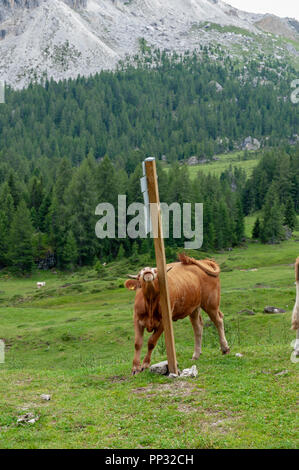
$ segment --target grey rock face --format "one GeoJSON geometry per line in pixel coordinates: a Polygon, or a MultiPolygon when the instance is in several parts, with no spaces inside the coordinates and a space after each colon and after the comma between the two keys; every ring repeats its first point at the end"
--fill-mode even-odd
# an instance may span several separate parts
{"type": "Polygon", "coordinates": [[[222,85],[221,85],[216,81],[213,80],[209,82],[209,85],[215,86],[216,90],[218,93],[222,92],[223,88],[222,85]]]}
{"type": "Polygon", "coordinates": [[[260,149],[261,145],[260,141],[257,139],[250,136],[246,137],[248,138],[245,138],[242,144],[242,149],[247,150],[256,150],[260,149]]]}
{"type": "Polygon", "coordinates": [[[198,158],[195,156],[190,157],[187,161],[187,163],[189,166],[193,166],[198,164],[199,162],[198,158]]]}
{"type": "MultiPolygon", "coordinates": [[[[155,0],[0,0],[0,61],[1,79],[15,88],[20,88],[35,80],[46,76],[57,80],[93,74],[102,69],[114,69],[120,60],[133,55],[140,50],[140,39],[144,38],[146,43],[160,49],[181,53],[214,43],[229,47],[234,45],[245,47],[254,39],[249,35],[236,33],[234,28],[239,28],[252,34],[264,34],[253,24],[261,17],[237,10],[220,0],[155,0]],[[222,33],[211,26],[215,24],[233,27],[232,31],[222,33]]],[[[216,82],[216,90],[220,93],[223,87],[216,82]]],[[[293,54],[293,49],[285,50],[287,54],[293,54]]],[[[291,27],[296,31],[295,25],[291,27]]]]}
{"type": "Polygon", "coordinates": [[[86,8],[87,4],[87,0],[64,0],[65,3],[71,7],[75,9],[84,8],[86,8]]]}

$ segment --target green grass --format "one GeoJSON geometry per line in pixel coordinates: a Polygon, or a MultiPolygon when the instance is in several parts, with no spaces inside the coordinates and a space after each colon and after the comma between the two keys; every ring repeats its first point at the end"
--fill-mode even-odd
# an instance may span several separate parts
{"type": "Polygon", "coordinates": [[[232,25],[226,26],[222,26],[216,23],[207,22],[196,24],[191,27],[191,31],[196,31],[203,28],[206,30],[213,31],[217,31],[221,33],[232,33],[240,35],[247,37],[256,37],[256,35],[252,33],[248,30],[244,28],[237,27],[232,25]]]}
{"type": "MultiPolygon", "coordinates": [[[[295,298],[293,263],[298,253],[298,231],[292,240],[276,246],[248,243],[246,247],[223,253],[211,253],[221,265],[222,301],[221,308],[225,315],[226,335],[231,347],[231,355],[221,357],[216,331],[206,314],[203,343],[203,354],[197,363],[199,374],[197,378],[171,381],[166,378],[153,375],[147,371],[133,378],[130,373],[134,342],[132,316],[134,294],[121,287],[124,279],[128,262],[113,263],[107,267],[108,275],[106,279],[97,279],[93,271],[84,270],[72,275],[63,274],[37,273],[31,278],[0,278],[1,302],[1,337],[6,341],[6,362],[0,366],[0,448],[257,448],[294,448],[299,444],[296,429],[296,412],[298,365],[291,362],[291,343],[295,334],[290,329],[291,313],[295,298]],[[17,417],[29,411],[40,417],[35,424],[16,425],[17,417]],[[284,308],[287,313],[270,315],[262,313],[264,306],[269,304],[284,308]],[[237,313],[244,308],[255,310],[254,317],[237,313]],[[40,290],[36,289],[36,280],[46,280],[46,287],[40,290]],[[47,402],[39,398],[42,393],[51,394],[51,400],[47,402]],[[235,356],[236,352],[243,353],[242,359],[235,356]],[[243,271],[254,267],[258,271],[243,271]]],[[[193,334],[189,319],[174,323],[177,356],[180,368],[190,367],[193,348],[193,334]]],[[[161,339],[153,354],[153,363],[165,359],[165,342],[161,339]]]]}
{"type": "Polygon", "coordinates": [[[231,166],[237,168],[241,168],[245,171],[247,176],[251,176],[253,170],[256,166],[259,160],[247,160],[245,161],[232,161],[234,162],[226,161],[220,161],[206,164],[198,165],[193,166],[189,167],[189,171],[191,178],[195,179],[199,171],[205,174],[212,174],[215,176],[219,176],[231,166]]]}
{"type": "MultiPolygon", "coordinates": [[[[205,174],[212,174],[219,177],[222,173],[231,167],[242,168],[246,173],[247,177],[250,177],[254,168],[256,167],[259,161],[256,152],[249,152],[250,159],[246,160],[243,160],[244,152],[242,151],[237,151],[224,154],[215,155],[218,160],[213,160],[207,163],[191,166],[188,167],[189,173],[191,178],[195,179],[199,171],[205,174]]],[[[169,167],[164,165],[165,170],[168,171],[169,167]]]]}

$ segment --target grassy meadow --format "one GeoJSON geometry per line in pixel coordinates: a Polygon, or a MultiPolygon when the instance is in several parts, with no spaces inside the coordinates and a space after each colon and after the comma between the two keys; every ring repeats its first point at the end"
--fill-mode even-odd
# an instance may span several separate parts
{"type": "MultiPolygon", "coordinates": [[[[248,156],[246,160],[244,158],[245,151],[236,151],[232,152],[226,153],[216,155],[217,160],[212,160],[208,162],[188,167],[189,173],[191,178],[195,179],[199,171],[205,174],[211,174],[215,176],[220,177],[222,173],[230,168],[230,166],[240,169],[242,168],[246,173],[246,177],[250,177],[254,169],[257,165],[259,161],[259,157],[257,153],[252,151],[248,151],[248,156]]],[[[169,166],[164,164],[164,169],[168,172],[169,166]]]]}
{"type": "MultiPolygon", "coordinates": [[[[298,253],[299,232],[290,240],[274,246],[249,242],[244,247],[221,253],[210,253],[221,265],[222,299],[221,308],[225,315],[226,334],[232,353],[223,357],[220,352],[216,330],[204,313],[203,354],[197,362],[198,378],[171,380],[146,371],[133,378],[130,374],[134,343],[132,316],[134,294],[123,287],[127,272],[134,272],[146,263],[146,258],[140,259],[137,265],[125,260],[109,264],[104,278],[99,279],[93,270],[84,270],[74,273],[39,272],[28,278],[13,278],[7,274],[0,277],[0,336],[6,343],[6,360],[0,367],[0,448],[292,448],[298,445],[296,426],[296,407],[298,403],[298,364],[291,362],[291,342],[295,336],[290,329],[291,314],[295,299],[293,262],[298,253]],[[17,418],[27,413],[40,417],[34,424],[17,424],[17,418]],[[264,314],[265,305],[273,305],[287,310],[282,314],[264,314]],[[36,281],[46,281],[46,287],[37,290],[36,281]],[[40,394],[51,394],[51,401],[42,400],[40,394]],[[255,314],[237,313],[245,309],[251,309],[255,314]],[[244,357],[235,357],[240,352],[244,357]]],[[[192,366],[193,332],[189,319],[174,323],[177,357],[180,369],[192,366]]],[[[164,341],[162,337],[153,354],[153,363],[166,358],[164,341]]],[[[198,259],[206,254],[195,253],[198,259]]]]}

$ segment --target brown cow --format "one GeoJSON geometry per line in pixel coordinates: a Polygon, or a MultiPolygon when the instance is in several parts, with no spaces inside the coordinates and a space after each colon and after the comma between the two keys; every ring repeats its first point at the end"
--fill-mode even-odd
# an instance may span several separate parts
{"type": "MultiPolygon", "coordinates": [[[[224,333],[223,314],[219,309],[220,299],[220,282],[219,278],[220,268],[214,261],[207,259],[199,261],[183,254],[179,255],[180,262],[170,264],[167,268],[168,274],[168,282],[173,322],[189,316],[194,330],[195,342],[194,353],[192,359],[197,360],[201,353],[201,344],[203,328],[203,322],[200,312],[201,308],[206,312],[214,323],[219,333],[220,345],[223,354],[229,353],[229,347],[224,333]]],[[[136,374],[149,367],[153,350],[163,330],[161,310],[159,302],[159,287],[156,268],[145,267],[141,270],[137,276],[133,276],[125,282],[125,287],[131,290],[136,290],[134,310],[135,346],[132,374],[136,374]],[[148,350],[141,367],[140,362],[140,356],[143,340],[143,335],[145,327],[148,332],[153,332],[148,341],[148,350]]]]}

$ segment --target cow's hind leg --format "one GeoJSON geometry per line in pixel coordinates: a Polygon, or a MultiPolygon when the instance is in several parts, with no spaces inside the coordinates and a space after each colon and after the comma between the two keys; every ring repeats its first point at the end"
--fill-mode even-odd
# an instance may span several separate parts
{"type": "Polygon", "coordinates": [[[218,331],[220,343],[221,350],[223,354],[228,354],[230,351],[225,335],[223,317],[223,313],[218,309],[208,310],[207,312],[209,316],[215,325],[218,331]]]}
{"type": "Polygon", "coordinates": [[[189,316],[194,332],[194,353],[192,357],[193,360],[197,360],[199,357],[201,353],[201,348],[203,329],[203,322],[202,317],[200,312],[200,308],[197,308],[191,313],[190,318],[189,316]]]}
{"type": "Polygon", "coordinates": [[[151,358],[152,352],[156,345],[158,340],[161,335],[163,331],[163,327],[162,322],[160,326],[152,335],[151,335],[148,341],[148,351],[143,361],[141,368],[142,371],[150,366],[151,358]]]}

